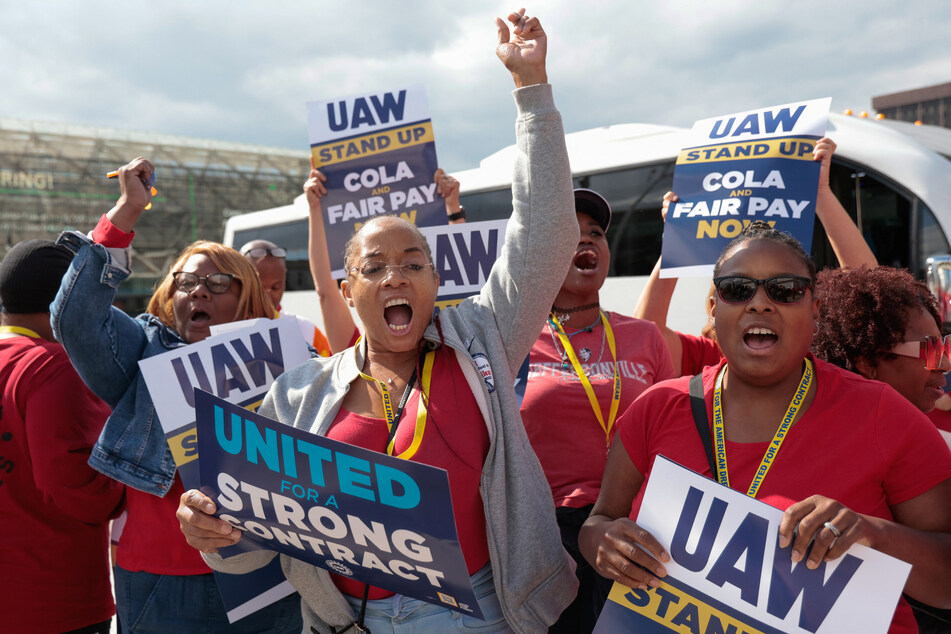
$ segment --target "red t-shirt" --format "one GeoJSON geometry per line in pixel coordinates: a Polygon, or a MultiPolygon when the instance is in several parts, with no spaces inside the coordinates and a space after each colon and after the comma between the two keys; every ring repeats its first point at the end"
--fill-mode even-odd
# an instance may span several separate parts
{"type": "Polygon", "coordinates": [[[87,389],[72,367],[62,346],[42,339],[19,335],[0,338],[0,541],[0,629],[6,632],[62,632],[104,621],[114,614],[109,568],[108,520],[120,512],[124,486],[90,468],[86,462],[110,409],[87,389]]]}
{"type": "Polygon", "coordinates": [[[940,430],[951,433],[951,412],[935,408],[930,412],[926,414],[926,415],[936,427],[940,430]]]}
{"type": "Polygon", "coordinates": [[[127,502],[128,516],[119,541],[116,553],[116,564],[125,570],[133,572],[145,571],[153,574],[170,575],[186,575],[207,574],[212,572],[202,558],[198,550],[188,545],[182,532],[176,514],[184,487],[177,473],[172,486],[163,498],[127,487],[127,502]]]}
{"type": "MultiPolygon", "coordinates": [[[[560,339],[556,350],[550,326],[546,323],[530,354],[529,377],[520,411],[529,439],[551,486],[555,507],[580,508],[595,502],[599,492],[607,454],[606,434],[597,419],[587,395],[571,363],[562,361],[560,339]]],[[[668,349],[656,325],[651,322],[607,312],[615,339],[621,388],[617,417],[650,385],[674,376],[668,349]]],[[[602,420],[607,424],[613,395],[613,363],[609,346],[604,337],[603,325],[599,325],[590,333],[580,332],[569,339],[591,384],[601,409],[602,420]]],[[[616,423],[610,434],[613,440],[616,423]]],[[[575,332],[568,327],[565,333],[575,332]]]]}
{"type": "Polygon", "coordinates": [[[722,354],[716,341],[705,337],[681,333],[677,333],[681,341],[682,346],[681,371],[681,376],[692,376],[699,373],[705,367],[719,364],[722,358],[722,354]]]}
{"type": "MultiPolygon", "coordinates": [[[[412,461],[443,468],[448,472],[453,511],[460,544],[470,576],[481,569],[489,560],[484,506],[479,489],[483,466],[489,447],[488,430],[478,405],[469,388],[454,352],[444,346],[436,352],[432,374],[431,393],[427,406],[428,415],[423,439],[412,461]]],[[[327,434],[328,438],[380,452],[385,452],[388,435],[386,420],[362,416],[340,409],[327,434]]],[[[395,455],[407,450],[412,444],[419,402],[419,379],[407,402],[395,438],[395,455]]],[[[352,579],[331,573],[334,583],[343,593],[357,597],[363,597],[364,585],[352,579]]],[[[369,599],[385,598],[395,593],[371,586],[369,599]]],[[[401,395],[391,394],[396,407],[401,395]]]]}
{"type": "MultiPolygon", "coordinates": [[[[924,415],[890,387],[816,359],[816,397],[810,407],[792,427],[759,490],[756,498],[781,510],[816,493],[835,499],[858,513],[893,520],[889,507],[919,496],[951,477],[951,453],[924,415]]],[[[707,477],[713,477],[693,419],[688,392],[688,376],[659,384],[647,392],[621,417],[618,433],[635,467],[648,478],[656,456],[661,454],[707,477]]],[[[769,444],[726,442],[731,488],[746,492],[769,444]]],[[[889,632],[917,632],[914,618],[907,603],[901,599],[889,632]]],[[[712,392],[719,365],[704,369],[703,379],[708,415],[712,412],[712,392]]],[[[630,517],[636,519],[646,486],[641,487],[634,501],[630,517]]]]}

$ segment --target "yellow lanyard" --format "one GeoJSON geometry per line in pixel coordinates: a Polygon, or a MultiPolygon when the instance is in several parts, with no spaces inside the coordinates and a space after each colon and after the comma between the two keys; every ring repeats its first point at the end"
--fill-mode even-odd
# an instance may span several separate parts
{"type": "Polygon", "coordinates": [[[21,335],[33,338],[42,338],[34,331],[23,327],[15,326],[0,326],[0,337],[9,337],[21,335]]]}
{"type": "MultiPolygon", "coordinates": [[[[419,402],[415,428],[412,443],[407,449],[395,457],[408,460],[412,458],[418,450],[424,435],[427,417],[427,410],[425,402],[430,392],[431,381],[435,355],[435,351],[431,351],[426,354],[424,359],[419,402]]],[[[387,446],[386,451],[388,455],[394,455],[395,447],[395,434],[392,433],[394,425],[398,425],[397,413],[394,411],[389,390],[384,382],[360,371],[361,377],[368,381],[377,383],[381,388],[388,431],[392,437],[387,446]]],[[[407,389],[413,389],[410,384],[407,389]]]]}
{"type": "Polygon", "coordinates": [[[605,423],[602,411],[590,382],[572,346],[568,337],[556,316],[552,314],[549,320],[549,327],[554,326],[563,347],[571,362],[573,367],[581,382],[597,419],[606,435],[606,444],[610,445],[610,433],[615,421],[619,405],[621,390],[621,382],[617,362],[615,340],[607,315],[603,311],[599,311],[612,357],[613,365],[613,393],[607,423],[605,423]]]}
{"type": "MultiPolygon", "coordinates": [[[[792,398],[781,423],[774,435],[746,494],[754,498],[774,461],[811,385],[814,375],[813,365],[810,359],[805,359],[805,367],[798,387],[792,398]]],[[[729,480],[725,444],[725,437],[721,398],[722,381],[727,367],[725,363],[716,379],[713,400],[714,441],[717,465],[717,478],[720,483],[729,487],[729,480]]]]}

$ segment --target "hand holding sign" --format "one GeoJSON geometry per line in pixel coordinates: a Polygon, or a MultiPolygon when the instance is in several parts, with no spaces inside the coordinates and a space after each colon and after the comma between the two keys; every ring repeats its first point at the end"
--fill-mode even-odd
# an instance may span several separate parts
{"type": "Polygon", "coordinates": [[[662,584],[658,578],[667,576],[666,569],[658,561],[669,561],[670,557],[653,535],[625,516],[612,521],[599,523],[596,528],[595,538],[597,539],[596,564],[599,574],[632,588],[646,589],[662,584]]]}
{"type": "Polygon", "coordinates": [[[792,562],[799,562],[808,549],[809,555],[806,564],[809,569],[816,569],[822,561],[831,561],[840,557],[856,542],[870,547],[868,536],[869,525],[863,517],[835,500],[819,495],[814,495],[789,507],[785,512],[779,530],[779,545],[784,548],[792,544],[792,562]]]}
{"type": "Polygon", "coordinates": [[[180,523],[180,527],[189,545],[203,553],[213,554],[218,552],[218,549],[234,545],[240,540],[242,532],[225,521],[213,516],[217,509],[212,499],[195,489],[191,489],[182,494],[176,515],[180,523]]]}
{"type": "Polygon", "coordinates": [[[548,82],[545,64],[547,49],[547,37],[537,17],[528,18],[524,8],[509,14],[507,18],[514,28],[511,32],[507,24],[500,18],[496,18],[499,41],[496,52],[501,61],[512,74],[517,88],[548,82]]]}

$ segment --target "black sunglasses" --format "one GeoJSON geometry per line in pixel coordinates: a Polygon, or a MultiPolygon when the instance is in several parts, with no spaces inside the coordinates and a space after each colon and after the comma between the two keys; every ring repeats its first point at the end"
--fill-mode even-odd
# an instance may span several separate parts
{"type": "Polygon", "coordinates": [[[754,296],[759,285],[763,285],[769,298],[776,303],[787,304],[793,304],[802,300],[806,292],[812,285],[811,280],[805,277],[787,275],[763,279],[757,279],[745,276],[726,276],[714,278],[713,282],[722,301],[734,304],[749,302],[754,296]]]}
{"type": "Polygon", "coordinates": [[[186,293],[192,293],[203,281],[208,291],[214,294],[224,294],[230,289],[234,275],[227,273],[216,273],[203,276],[199,276],[190,272],[177,271],[172,273],[175,286],[179,291],[186,293]]]}

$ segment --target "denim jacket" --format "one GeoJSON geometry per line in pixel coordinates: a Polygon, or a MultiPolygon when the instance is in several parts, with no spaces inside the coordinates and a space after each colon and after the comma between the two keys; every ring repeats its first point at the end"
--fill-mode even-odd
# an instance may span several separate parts
{"type": "Polygon", "coordinates": [[[89,458],[89,464],[100,472],[127,485],[154,495],[164,496],[172,485],[176,466],[154,407],[152,399],[138,366],[138,361],[187,344],[179,335],[152,315],[146,313],[133,319],[112,305],[118,285],[129,276],[129,271],[116,263],[109,250],[77,232],[64,232],[57,241],[76,253],[51,307],[51,323],[55,338],[64,346],[75,369],[90,389],[111,407],[112,411],[89,458]]]}

